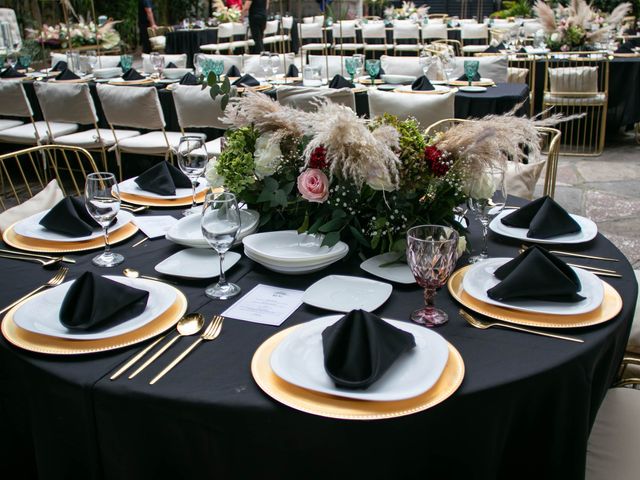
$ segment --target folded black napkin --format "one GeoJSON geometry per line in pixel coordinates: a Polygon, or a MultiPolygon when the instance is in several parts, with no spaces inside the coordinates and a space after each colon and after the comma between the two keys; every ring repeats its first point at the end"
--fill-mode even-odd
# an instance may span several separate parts
{"type": "Polygon", "coordinates": [[[67,68],[68,69],[65,69],[61,72],[55,77],[55,80],[59,81],[60,80],[77,80],[81,78],[73,72],[67,68]]]}
{"type": "Polygon", "coordinates": [[[174,195],[177,188],[191,188],[192,184],[188,177],[178,169],[165,161],[162,162],[147,170],[135,179],[135,182],[141,189],[161,195],[174,195]]]}
{"type": "MultiPolygon", "coordinates": [[[[481,76],[479,72],[478,72],[473,76],[472,81],[481,81],[481,76]]],[[[456,79],[459,81],[469,81],[465,73],[456,79]]]]}
{"type": "Polygon", "coordinates": [[[0,78],[21,78],[26,76],[26,75],[18,71],[13,67],[9,67],[0,73],[0,78]]]}
{"type": "Polygon", "coordinates": [[[53,72],[60,72],[66,70],[68,66],[67,62],[63,61],[58,61],[51,70],[53,72]]]}
{"type": "Polygon", "coordinates": [[[186,73],[182,78],[179,83],[182,85],[199,85],[199,82],[197,78],[194,74],[190,73],[186,73]]]}
{"type": "Polygon", "coordinates": [[[523,47],[522,47],[516,52],[519,53],[524,54],[528,53],[526,49],[523,47]]]}
{"type": "Polygon", "coordinates": [[[352,88],[353,84],[348,80],[342,76],[338,74],[336,74],[331,80],[329,83],[329,88],[339,89],[342,88],[352,88]]]}
{"type": "Polygon", "coordinates": [[[362,310],[352,310],[336,323],[326,328],[322,333],[325,369],[327,373],[338,387],[357,389],[366,389],[380,378],[403,353],[415,347],[414,337],[409,333],[392,326],[375,315],[362,310]]]}
{"type": "Polygon", "coordinates": [[[227,77],[241,77],[241,73],[237,66],[233,65],[231,65],[226,74],[227,77]]]}
{"type": "Polygon", "coordinates": [[[126,81],[132,81],[143,80],[145,77],[141,74],[140,74],[136,69],[132,68],[128,70],[122,75],[122,79],[126,81]]]}
{"type": "Polygon", "coordinates": [[[411,89],[417,91],[430,91],[436,89],[431,83],[427,77],[423,75],[417,78],[411,85],[411,89]]]}
{"type": "Polygon", "coordinates": [[[165,67],[165,69],[174,68],[178,68],[173,62],[169,62],[165,67]]]}
{"type": "Polygon", "coordinates": [[[234,80],[233,85],[247,87],[259,86],[261,84],[255,78],[248,74],[244,74],[246,75],[243,75],[235,81],[234,80]]]}
{"type": "Polygon", "coordinates": [[[501,221],[504,225],[517,228],[528,228],[527,237],[544,239],[560,235],[579,232],[581,229],[578,223],[556,202],[552,198],[545,196],[533,201],[509,214],[502,218],[501,221]]]}
{"type": "Polygon", "coordinates": [[[484,50],[484,53],[500,53],[500,51],[497,46],[490,46],[484,50]]]}
{"type": "Polygon", "coordinates": [[[295,64],[291,64],[288,69],[286,75],[286,77],[298,77],[300,76],[299,71],[295,64]]]}
{"type": "Polygon", "coordinates": [[[77,197],[66,197],[59,202],[40,220],[39,224],[52,231],[74,237],[88,236],[97,228],[101,227],[91,216],[86,209],[84,199],[77,197]]]}
{"type": "Polygon", "coordinates": [[[144,311],[148,300],[149,292],[128,286],[102,277],[91,272],[84,272],[71,286],[62,303],[60,311],[60,322],[69,329],[82,330],[88,330],[94,327],[104,327],[108,324],[117,324],[138,316],[144,311]]]}
{"type": "Polygon", "coordinates": [[[613,53],[620,53],[629,54],[634,53],[633,49],[634,45],[630,42],[626,42],[622,44],[621,44],[617,50],[613,53]]]}
{"type": "Polygon", "coordinates": [[[488,296],[493,299],[499,301],[514,299],[534,299],[561,302],[577,302],[585,299],[577,293],[581,288],[580,280],[574,270],[561,260],[546,250],[537,246],[532,246],[517,257],[498,268],[493,274],[502,281],[487,291],[488,296]]]}

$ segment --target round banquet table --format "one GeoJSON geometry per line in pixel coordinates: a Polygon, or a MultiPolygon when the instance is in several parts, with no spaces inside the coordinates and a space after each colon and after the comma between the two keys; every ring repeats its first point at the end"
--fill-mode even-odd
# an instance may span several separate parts
{"type": "MultiPolygon", "coordinates": [[[[614,377],[626,344],[638,290],[631,265],[602,234],[586,245],[574,246],[574,250],[621,259],[614,265],[624,278],[603,278],[623,296],[624,308],[614,319],[598,326],[562,331],[585,340],[580,344],[500,329],[478,330],[466,324],[457,314],[458,307],[444,288],[437,297],[437,304],[448,312],[451,320],[436,331],[460,351],[467,369],[461,387],[447,400],[423,412],[393,419],[370,421],[336,420],[303,413],[278,403],[261,391],[252,378],[249,366],[254,352],[267,338],[287,327],[331,314],[303,304],[280,328],[227,319],[218,341],[204,343],[155,386],[147,382],[193,340],[180,340],[165,356],[131,381],[123,377],[110,382],[109,375],[142,345],[98,354],[70,356],[48,356],[20,350],[0,337],[0,460],[3,471],[24,478],[58,479],[253,478],[338,478],[507,479],[583,479],[587,439],[599,406],[614,377]]],[[[244,257],[229,273],[229,279],[239,284],[245,293],[259,283],[302,290],[329,273],[370,276],[358,268],[358,260],[343,261],[315,274],[291,276],[273,273],[244,257]]],[[[1,259],[0,306],[50,279],[52,273],[29,263],[1,259]]],[[[162,238],[131,248],[143,235],[138,234],[114,249],[126,256],[125,265],[154,275],[153,265],[182,248],[162,238]]],[[[422,302],[422,291],[415,285],[395,285],[390,299],[375,312],[381,316],[403,320],[422,302]]],[[[209,281],[180,281],[179,287],[189,300],[189,311],[201,311],[208,319],[226,309],[233,301],[212,301],[202,293],[209,281]]],[[[520,242],[491,236],[489,251],[492,256],[515,256],[520,242]]],[[[90,265],[94,253],[78,254],[69,276],[76,279],[84,270],[113,273],[90,265]]],[[[470,239],[473,245],[480,245],[478,225],[472,221],[470,239]]]]}
{"type": "Polygon", "coordinates": [[[167,54],[187,54],[187,68],[193,68],[193,57],[196,53],[200,53],[200,45],[217,43],[217,28],[212,28],[176,30],[171,32],[167,32],[166,37],[166,43],[165,50],[167,54]]]}

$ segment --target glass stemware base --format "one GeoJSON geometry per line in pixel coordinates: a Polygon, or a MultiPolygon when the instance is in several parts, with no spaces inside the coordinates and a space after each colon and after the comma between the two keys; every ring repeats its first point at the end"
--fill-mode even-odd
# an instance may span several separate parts
{"type": "Polygon", "coordinates": [[[225,282],[223,285],[219,282],[209,286],[205,290],[205,295],[213,299],[222,300],[234,297],[240,293],[241,289],[238,285],[231,283],[225,282]]]}
{"type": "Polygon", "coordinates": [[[489,257],[487,254],[481,253],[480,254],[472,256],[468,258],[469,263],[472,264],[484,261],[488,259],[489,257]]]}
{"type": "Polygon", "coordinates": [[[97,266],[102,267],[113,267],[118,265],[124,262],[124,257],[120,254],[109,251],[110,252],[104,252],[97,256],[92,259],[92,263],[97,266]]]}
{"type": "Polygon", "coordinates": [[[433,306],[428,305],[420,309],[416,310],[411,314],[410,319],[416,323],[428,327],[435,327],[443,324],[448,321],[448,314],[442,310],[433,306]]]}

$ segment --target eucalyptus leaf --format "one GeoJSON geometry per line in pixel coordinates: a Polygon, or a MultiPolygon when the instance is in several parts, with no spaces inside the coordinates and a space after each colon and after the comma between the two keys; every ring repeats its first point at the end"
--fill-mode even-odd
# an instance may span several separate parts
{"type": "Polygon", "coordinates": [[[229,100],[229,95],[226,93],[222,96],[220,106],[221,106],[221,110],[225,110],[228,104],[229,100]]]}
{"type": "Polygon", "coordinates": [[[324,238],[322,244],[322,246],[327,246],[330,248],[336,245],[340,240],[340,232],[336,231],[332,231],[332,232],[327,233],[324,238]]]}
{"type": "Polygon", "coordinates": [[[345,223],[345,219],[341,218],[335,218],[331,220],[320,226],[319,231],[323,233],[325,233],[340,229],[345,223]]]}

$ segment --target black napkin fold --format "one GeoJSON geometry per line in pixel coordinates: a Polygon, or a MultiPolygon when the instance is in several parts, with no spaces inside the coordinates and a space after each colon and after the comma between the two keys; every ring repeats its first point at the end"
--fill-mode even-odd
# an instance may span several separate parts
{"type": "Polygon", "coordinates": [[[517,49],[517,53],[525,54],[528,53],[526,49],[523,47],[521,47],[518,51],[517,49]]]}
{"type": "Polygon", "coordinates": [[[560,235],[578,232],[581,230],[580,225],[556,202],[548,196],[544,196],[529,203],[502,218],[501,221],[504,225],[517,228],[528,228],[527,237],[544,239],[560,235]]]}
{"type": "Polygon", "coordinates": [[[66,197],[59,202],[40,220],[39,224],[52,231],[74,237],[89,236],[95,229],[101,227],[91,216],[86,209],[84,199],[79,197],[66,197]]]}
{"type": "Polygon", "coordinates": [[[353,84],[348,80],[342,76],[338,74],[336,74],[331,80],[329,83],[329,88],[339,89],[342,88],[353,88],[353,84]]]}
{"type": "Polygon", "coordinates": [[[61,305],[60,316],[61,323],[70,329],[79,330],[88,330],[94,327],[104,327],[108,324],[117,324],[138,316],[144,311],[148,300],[149,292],[128,286],[100,276],[90,272],[85,272],[72,284],[61,305]]]}
{"type": "Polygon", "coordinates": [[[352,310],[336,323],[326,328],[322,333],[325,369],[327,373],[338,387],[357,389],[365,389],[381,378],[384,374],[401,355],[415,347],[415,342],[412,335],[389,324],[373,314],[362,310],[352,310]]]}
{"type": "Polygon", "coordinates": [[[300,76],[299,71],[295,64],[291,64],[288,69],[286,75],[286,77],[298,77],[300,76]]]}
{"type": "Polygon", "coordinates": [[[51,70],[53,72],[61,72],[67,69],[69,67],[68,66],[67,62],[63,61],[58,61],[51,70]]]}
{"type": "Polygon", "coordinates": [[[255,79],[255,78],[248,74],[244,74],[246,75],[243,75],[235,81],[234,80],[233,85],[247,87],[259,86],[260,82],[255,79]]]}
{"type": "MultiPolygon", "coordinates": [[[[473,76],[472,81],[481,81],[481,77],[479,72],[478,72],[473,76]]],[[[465,73],[456,79],[459,81],[469,81],[465,73]]]]}
{"type": "Polygon", "coordinates": [[[188,177],[178,169],[167,162],[163,161],[147,170],[136,178],[135,182],[141,189],[161,195],[174,195],[176,188],[191,188],[192,184],[188,177]]]}
{"type": "Polygon", "coordinates": [[[434,87],[426,76],[422,75],[415,80],[411,85],[411,89],[417,91],[430,91],[436,89],[434,87]]]}
{"type": "Polygon", "coordinates": [[[241,73],[237,66],[235,65],[231,65],[226,74],[227,77],[241,77],[241,73]]]}
{"type": "Polygon", "coordinates": [[[81,78],[73,72],[67,68],[66,68],[55,77],[55,80],[77,80],[81,78]]]}
{"type": "Polygon", "coordinates": [[[18,71],[13,67],[9,67],[0,73],[0,78],[21,78],[26,76],[26,75],[18,71]]]}
{"type": "Polygon", "coordinates": [[[534,299],[561,302],[577,302],[585,299],[577,293],[581,288],[580,280],[574,270],[557,257],[546,250],[537,246],[532,246],[517,257],[498,268],[493,274],[502,281],[487,291],[488,296],[493,299],[499,301],[514,299],[534,299]]]}
{"type": "Polygon", "coordinates": [[[170,62],[165,66],[165,69],[174,68],[178,68],[177,65],[174,64],[176,63],[170,62]]]}
{"type": "Polygon", "coordinates": [[[128,70],[122,75],[122,79],[126,81],[132,81],[143,80],[145,77],[141,74],[140,74],[136,69],[132,68],[128,70]]]}
{"type": "Polygon", "coordinates": [[[621,44],[617,50],[616,49],[614,53],[619,53],[630,54],[634,53],[633,48],[634,47],[633,43],[629,42],[624,42],[626,43],[621,44]]]}
{"type": "Polygon", "coordinates": [[[493,46],[491,45],[483,51],[485,52],[483,53],[500,53],[500,51],[497,46],[493,46]]]}
{"type": "Polygon", "coordinates": [[[197,78],[194,74],[190,73],[186,73],[182,78],[179,83],[182,85],[199,85],[198,79],[197,78]]]}

